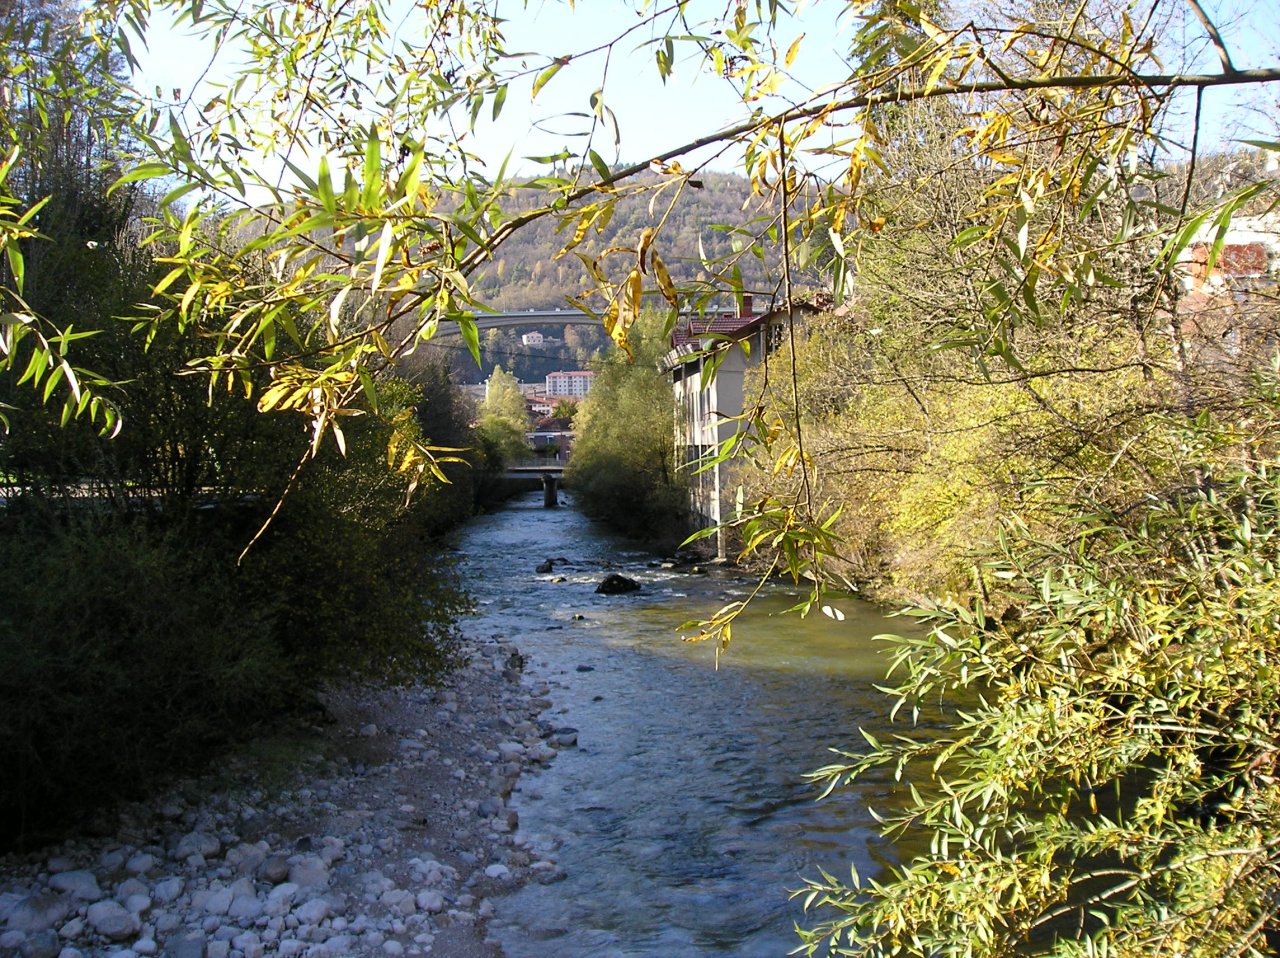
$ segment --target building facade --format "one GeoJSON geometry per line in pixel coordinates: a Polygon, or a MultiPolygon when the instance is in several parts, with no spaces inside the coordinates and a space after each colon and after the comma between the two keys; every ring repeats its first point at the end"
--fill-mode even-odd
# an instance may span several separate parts
{"type": "Polygon", "coordinates": [[[595,375],[593,371],[573,370],[575,371],[558,371],[550,373],[546,376],[545,385],[546,395],[550,397],[581,399],[587,395],[595,375]]]}
{"type": "MultiPolygon", "coordinates": [[[[725,442],[744,430],[745,380],[748,372],[780,344],[793,315],[798,320],[817,311],[814,307],[797,305],[792,315],[781,310],[754,313],[750,296],[744,296],[740,310],[692,317],[680,324],[672,335],[672,348],[662,360],[662,368],[670,375],[676,402],[676,456],[689,474],[692,518],[702,527],[719,526],[732,517],[737,487],[732,475],[732,463],[721,463],[704,470],[697,467],[725,442]],[[715,366],[714,375],[704,382],[708,366],[715,366]]],[[[716,536],[717,556],[724,559],[728,550],[723,529],[716,536]]]]}

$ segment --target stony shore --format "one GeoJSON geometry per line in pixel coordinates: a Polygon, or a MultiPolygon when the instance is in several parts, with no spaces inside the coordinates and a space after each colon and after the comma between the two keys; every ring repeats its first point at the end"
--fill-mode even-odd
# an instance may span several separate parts
{"type": "Polygon", "coordinates": [[[244,748],[204,777],[177,783],[163,795],[119,809],[89,837],[78,837],[32,854],[0,857],[0,956],[47,958],[166,956],[173,958],[231,958],[432,955],[447,958],[499,958],[503,952],[485,933],[493,898],[530,881],[553,882],[562,877],[552,843],[524,834],[507,800],[527,768],[552,761],[558,749],[576,744],[574,729],[557,729],[540,716],[550,705],[547,686],[525,675],[517,649],[497,637],[470,640],[470,662],[438,689],[337,688],[326,693],[324,719],[244,748]]]}

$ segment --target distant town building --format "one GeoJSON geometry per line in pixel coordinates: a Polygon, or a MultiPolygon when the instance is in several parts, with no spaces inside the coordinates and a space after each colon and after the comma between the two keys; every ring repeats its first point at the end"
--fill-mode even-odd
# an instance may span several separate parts
{"type": "Polygon", "coordinates": [[[557,399],[547,396],[543,391],[526,396],[526,402],[531,412],[537,416],[544,417],[549,416],[555,407],[557,399]]]}
{"type": "MultiPolygon", "coordinates": [[[[697,469],[706,456],[746,426],[739,418],[744,409],[744,384],[747,372],[781,344],[790,319],[800,320],[817,312],[815,304],[797,302],[791,315],[779,309],[755,313],[751,296],[743,295],[737,309],[686,317],[671,335],[672,348],[661,361],[661,368],[671,376],[677,406],[676,423],[677,459],[689,468],[691,505],[698,526],[719,526],[732,515],[737,482],[731,464],[719,463],[708,469],[697,469]],[[718,366],[714,379],[704,385],[703,372],[709,362],[718,366]]],[[[724,557],[729,549],[723,527],[716,537],[717,556],[724,557]]]]}
{"type": "Polygon", "coordinates": [[[524,346],[554,346],[562,344],[563,340],[552,336],[549,336],[537,331],[532,331],[521,336],[521,341],[524,346]]]}
{"type": "Polygon", "coordinates": [[[1275,300],[1276,281],[1280,276],[1280,215],[1237,216],[1220,239],[1217,224],[1204,225],[1183,249],[1178,264],[1182,273],[1182,294],[1177,301],[1178,323],[1186,342],[1188,360],[1222,378],[1233,365],[1241,375],[1252,375],[1258,363],[1268,361],[1276,353],[1278,343],[1275,300]],[[1219,243],[1216,257],[1211,251],[1219,243]]]}
{"type": "Polygon", "coordinates": [[[557,371],[547,374],[545,386],[546,394],[550,397],[565,397],[579,399],[587,395],[595,374],[593,371],[557,371]]]}
{"type": "Polygon", "coordinates": [[[575,435],[572,430],[571,420],[567,418],[545,417],[537,422],[534,431],[526,433],[526,437],[536,457],[564,463],[568,460],[575,435]]]}

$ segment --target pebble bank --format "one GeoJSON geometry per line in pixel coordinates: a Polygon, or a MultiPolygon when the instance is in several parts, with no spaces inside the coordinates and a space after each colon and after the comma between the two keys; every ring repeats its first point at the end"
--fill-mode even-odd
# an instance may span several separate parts
{"type": "Polygon", "coordinates": [[[556,727],[541,716],[550,705],[547,685],[523,674],[523,657],[502,637],[470,638],[469,661],[440,688],[373,689],[356,687],[330,689],[325,696],[326,718],[288,738],[287,758],[264,756],[262,744],[232,756],[202,778],[179,782],[164,794],[117,810],[91,837],[78,837],[35,853],[0,858],[0,956],[27,958],[130,958],[158,955],[174,958],[334,958],[431,954],[448,958],[494,958],[503,954],[484,932],[493,898],[529,881],[551,883],[565,877],[557,862],[555,841],[524,833],[508,800],[524,772],[576,744],[576,730],[556,727]]]}

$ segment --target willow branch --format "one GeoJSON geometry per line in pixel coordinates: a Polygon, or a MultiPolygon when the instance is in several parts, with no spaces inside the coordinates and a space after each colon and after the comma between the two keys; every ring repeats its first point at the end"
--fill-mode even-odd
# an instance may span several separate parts
{"type": "Polygon", "coordinates": [[[1237,73],[1223,39],[1215,24],[1209,18],[1198,0],[1188,0],[1189,5],[1208,34],[1218,54],[1225,75],[1230,75],[1237,73]]]}

